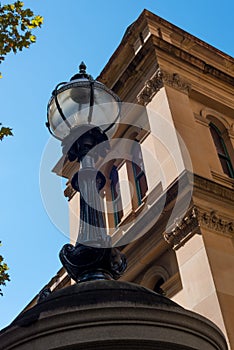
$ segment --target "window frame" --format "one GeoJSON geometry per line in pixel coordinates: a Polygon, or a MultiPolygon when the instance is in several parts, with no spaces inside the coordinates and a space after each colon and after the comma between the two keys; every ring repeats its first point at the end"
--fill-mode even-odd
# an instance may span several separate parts
{"type": "Polygon", "coordinates": [[[234,171],[230,156],[228,152],[227,147],[221,133],[220,129],[212,122],[210,122],[209,125],[210,133],[220,162],[222,169],[224,173],[225,174],[231,178],[234,178],[234,171]],[[212,133],[212,129],[215,132],[218,137],[218,140],[223,150],[223,154],[219,151],[215,141],[214,137],[212,133]],[[222,160],[225,161],[226,166],[228,170],[228,174],[226,171],[226,170],[223,165],[222,160]]]}
{"type": "Polygon", "coordinates": [[[111,169],[109,174],[110,184],[110,189],[111,197],[113,208],[113,214],[115,227],[117,227],[120,223],[123,216],[122,202],[119,183],[118,167],[115,165],[113,165],[111,169]],[[115,184],[113,180],[113,179],[111,176],[111,175],[113,171],[116,171],[117,176],[117,180],[115,184]],[[115,192],[116,193],[118,194],[116,198],[115,192]],[[115,187],[118,186],[118,189],[115,187]]]}
{"type": "Polygon", "coordinates": [[[141,157],[143,166],[143,170],[142,168],[138,173],[137,169],[140,168],[136,163],[134,160],[136,153],[135,154],[136,150],[135,149],[136,145],[134,144],[132,148],[132,163],[131,161],[132,166],[134,179],[135,183],[138,205],[141,205],[143,202],[143,200],[146,195],[146,193],[148,190],[147,178],[146,178],[144,165],[143,158],[141,150],[140,142],[139,144],[136,140],[138,147],[137,152],[138,150],[141,154],[141,157]],[[146,188],[144,195],[142,195],[142,192],[140,182],[143,177],[145,178],[146,188]]]}

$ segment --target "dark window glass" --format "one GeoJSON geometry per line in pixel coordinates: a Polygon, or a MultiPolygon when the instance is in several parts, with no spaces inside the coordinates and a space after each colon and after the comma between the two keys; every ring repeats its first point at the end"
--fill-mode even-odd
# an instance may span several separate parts
{"type": "Polygon", "coordinates": [[[123,215],[122,204],[121,196],[120,191],[119,182],[118,171],[116,166],[113,166],[110,173],[110,177],[111,183],[110,181],[111,190],[112,202],[113,200],[114,217],[115,225],[117,226],[120,222],[123,215]]]}
{"type": "Polygon", "coordinates": [[[142,199],[145,195],[148,189],[146,178],[144,174],[141,177],[140,175],[138,182],[139,180],[139,185],[140,195],[142,199]]]}
{"type": "Polygon", "coordinates": [[[165,282],[163,278],[159,278],[155,285],[153,289],[156,293],[164,295],[165,293],[161,287],[164,283],[165,282]]]}
{"type": "Polygon", "coordinates": [[[211,124],[210,130],[213,138],[214,143],[216,147],[217,153],[221,155],[224,155],[225,157],[225,150],[224,146],[225,148],[221,135],[220,136],[219,132],[216,128],[216,127],[211,124]]]}
{"type": "Polygon", "coordinates": [[[220,131],[214,124],[210,123],[210,131],[216,148],[217,154],[219,158],[222,168],[224,173],[230,177],[234,178],[234,172],[232,164],[226,147],[225,143],[223,139],[220,131]]]}
{"type": "Polygon", "coordinates": [[[137,193],[138,201],[139,206],[142,202],[142,200],[145,196],[148,189],[147,182],[145,174],[143,159],[141,150],[140,145],[136,141],[132,150],[132,164],[137,193]]]}

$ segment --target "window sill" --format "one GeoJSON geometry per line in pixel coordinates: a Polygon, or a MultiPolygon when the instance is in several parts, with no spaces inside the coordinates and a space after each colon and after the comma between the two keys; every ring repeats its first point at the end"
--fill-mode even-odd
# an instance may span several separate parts
{"type": "Polygon", "coordinates": [[[128,223],[129,219],[131,219],[133,217],[137,216],[139,212],[143,209],[146,203],[147,198],[147,194],[146,196],[142,198],[142,202],[136,209],[132,209],[127,212],[121,219],[121,221],[117,226],[117,228],[121,228],[121,226],[127,223],[128,223]]]}
{"type": "Polygon", "coordinates": [[[142,203],[139,205],[138,206],[134,211],[133,209],[134,214],[135,214],[139,215],[137,214],[142,210],[145,205],[147,200],[147,196],[146,196],[142,198],[142,203]]]}

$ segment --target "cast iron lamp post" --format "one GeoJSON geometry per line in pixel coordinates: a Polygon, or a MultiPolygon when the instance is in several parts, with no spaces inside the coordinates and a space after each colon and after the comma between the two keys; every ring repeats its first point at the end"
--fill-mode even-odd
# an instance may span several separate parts
{"type": "Polygon", "coordinates": [[[70,82],[64,82],[57,85],[48,104],[48,120],[46,124],[51,134],[58,139],[62,141],[63,153],[67,155],[69,161],[77,160],[80,164],[80,169],[71,180],[71,185],[75,190],[80,192],[80,225],[76,245],[67,244],[60,250],[60,260],[71,278],[78,282],[101,279],[118,279],[126,268],[126,257],[117,249],[111,247],[111,241],[106,231],[99,192],[104,186],[106,181],[104,175],[95,169],[95,164],[98,158],[104,156],[108,152],[109,140],[115,131],[116,126],[120,113],[120,100],[112,91],[86,73],[86,65],[82,62],[79,67],[79,73],[72,77],[70,82]]]}

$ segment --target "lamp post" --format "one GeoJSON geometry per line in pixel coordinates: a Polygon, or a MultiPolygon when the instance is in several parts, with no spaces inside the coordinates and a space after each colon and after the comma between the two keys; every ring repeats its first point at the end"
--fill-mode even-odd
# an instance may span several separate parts
{"type": "Polygon", "coordinates": [[[79,161],[80,169],[71,180],[71,185],[75,190],[80,192],[80,225],[76,245],[66,244],[60,251],[60,259],[69,276],[77,282],[81,282],[100,279],[118,279],[126,268],[126,257],[116,248],[111,247],[111,241],[106,231],[99,192],[104,186],[106,181],[104,175],[95,169],[95,164],[99,157],[103,157],[108,152],[109,140],[114,134],[120,114],[120,98],[103,84],[95,80],[86,73],[86,65],[82,62],[79,67],[79,73],[73,76],[69,82],[64,82],[57,85],[48,104],[48,120],[46,124],[51,134],[61,141],[62,148],[69,161],[79,161]],[[104,147],[95,147],[102,144],[104,147]]]}

